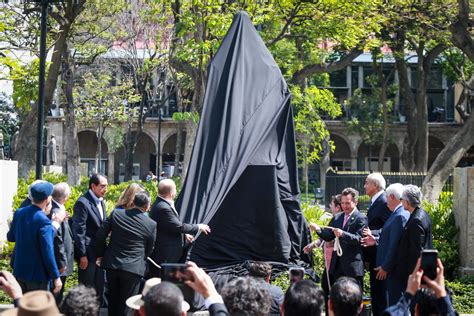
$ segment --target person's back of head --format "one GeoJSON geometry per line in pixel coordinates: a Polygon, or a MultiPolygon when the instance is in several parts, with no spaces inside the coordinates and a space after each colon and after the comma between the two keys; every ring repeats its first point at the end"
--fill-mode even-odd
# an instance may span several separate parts
{"type": "Polygon", "coordinates": [[[133,203],[135,207],[140,209],[144,211],[148,210],[150,206],[151,201],[150,200],[149,194],[145,191],[141,191],[141,192],[136,193],[133,203]]]}
{"type": "Polygon", "coordinates": [[[61,313],[67,316],[94,316],[98,315],[99,311],[99,301],[94,288],[88,287],[80,284],[71,288],[63,300],[60,309],[61,313]]]}
{"type": "Polygon", "coordinates": [[[341,277],[336,281],[332,287],[330,293],[329,304],[329,315],[342,316],[358,315],[361,310],[362,306],[362,293],[360,288],[358,284],[354,279],[346,277],[341,277]]]}
{"type": "Polygon", "coordinates": [[[224,286],[221,293],[224,302],[228,310],[231,315],[269,315],[271,304],[271,295],[264,287],[264,283],[251,277],[240,277],[231,281],[224,286]]]}
{"type": "Polygon", "coordinates": [[[186,315],[185,310],[183,313],[183,303],[184,299],[181,291],[175,284],[168,282],[163,282],[154,286],[145,294],[144,299],[144,308],[146,316],[177,316],[186,315]]]}
{"type": "Polygon", "coordinates": [[[270,277],[272,272],[272,268],[271,265],[265,262],[257,261],[253,261],[255,262],[249,262],[249,275],[253,277],[264,279],[266,279],[270,277]]]}
{"type": "Polygon", "coordinates": [[[415,315],[420,316],[440,315],[437,308],[437,298],[434,291],[429,288],[423,288],[418,290],[416,297],[417,304],[415,310],[415,315]]]}
{"type": "Polygon", "coordinates": [[[324,305],[324,294],[321,288],[320,288],[314,283],[308,280],[303,280],[292,284],[285,294],[284,300],[281,311],[282,315],[289,316],[296,316],[300,315],[317,316],[321,315],[322,309],[324,305]]]}

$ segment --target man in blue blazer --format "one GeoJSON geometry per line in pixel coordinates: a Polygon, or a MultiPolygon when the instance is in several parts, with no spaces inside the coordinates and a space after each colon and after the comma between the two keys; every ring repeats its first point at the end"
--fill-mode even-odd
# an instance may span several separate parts
{"type": "Polygon", "coordinates": [[[392,213],[381,230],[370,233],[362,241],[364,246],[374,246],[377,242],[376,273],[376,278],[381,281],[386,281],[386,289],[385,293],[388,299],[386,307],[396,304],[398,295],[395,295],[393,288],[394,281],[393,270],[397,259],[396,255],[401,236],[404,230],[404,227],[409,217],[409,212],[405,210],[400,202],[404,188],[399,182],[391,185],[386,189],[387,199],[387,205],[392,213]]]}
{"type": "Polygon", "coordinates": [[[105,274],[104,270],[96,265],[96,235],[98,230],[106,218],[106,207],[103,199],[107,191],[108,184],[106,176],[98,174],[93,174],[89,180],[89,190],[77,200],[74,206],[74,213],[72,219],[72,230],[75,248],[75,257],[79,260],[78,265],[78,277],[79,283],[95,288],[97,294],[103,306],[105,306],[104,292],[105,274]]]}
{"type": "Polygon", "coordinates": [[[56,263],[54,251],[54,242],[55,230],[50,220],[47,216],[51,210],[51,195],[53,191],[53,185],[48,182],[41,182],[32,186],[30,191],[32,200],[32,205],[17,210],[14,215],[9,232],[7,234],[8,241],[15,242],[15,251],[12,258],[13,266],[13,273],[22,288],[23,293],[36,290],[49,290],[52,279],[54,285],[53,292],[58,293],[62,286],[58,268],[56,263]]]}
{"type": "MultiPolygon", "coordinates": [[[[367,176],[364,186],[365,192],[371,198],[367,212],[368,224],[368,228],[372,231],[380,231],[391,214],[391,213],[387,205],[387,196],[385,192],[386,182],[381,173],[372,173],[367,176]]],[[[376,279],[377,270],[375,271],[376,266],[377,248],[374,246],[364,247],[364,261],[368,263],[370,278],[372,311],[375,316],[380,316],[386,307],[385,285],[385,281],[376,279]]]]}
{"type": "Polygon", "coordinates": [[[331,261],[329,272],[333,277],[334,281],[343,276],[351,277],[356,279],[362,290],[363,286],[364,265],[361,242],[363,231],[367,226],[367,217],[356,208],[359,194],[358,191],[352,188],[345,188],[341,194],[341,205],[343,212],[337,214],[334,220],[331,224],[332,228],[321,228],[313,223],[312,226],[320,237],[326,241],[332,241],[337,237],[341,246],[342,256],[337,255],[337,247],[334,248],[334,252],[331,261]]]}

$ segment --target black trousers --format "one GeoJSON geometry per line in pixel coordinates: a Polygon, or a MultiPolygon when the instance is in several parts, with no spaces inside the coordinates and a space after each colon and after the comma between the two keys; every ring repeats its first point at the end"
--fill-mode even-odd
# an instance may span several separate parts
{"type": "Polygon", "coordinates": [[[95,289],[101,305],[101,307],[107,307],[107,300],[105,294],[105,271],[96,265],[95,258],[93,260],[89,259],[88,267],[84,270],[78,268],[78,279],[79,283],[89,287],[93,287],[95,289]]]}
{"type": "Polygon", "coordinates": [[[43,290],[48,291],[50,287],[50,283],[49,281],[39,282],[31,281],[27,281],[19,279],[17,279],[18,282],[21,288],[23,293],[25,293],[38,290],[43,290]]]}
{"type": "Polygon", "coordinates": [[[121,316],[127,316],[129,309],[126,305],[126,300],[131,296],[139,294],[142,277],[140,275],[121,270],[117,270],[109,269],[107,272],[108,293],[109,293],[108,315],[121,316]]]}
{"type": "Polygon", "coordinates": [[[376,279],[377,271],[373,270],[376,268],[375,259],[373,262],[372,260],[368,262],[369,265],[370,283],[371,302],[373,315],[376,316],[382,315],[383,311],[388,307],[387,302],[387,295],[386,280],[380,280],[376,279]]]}

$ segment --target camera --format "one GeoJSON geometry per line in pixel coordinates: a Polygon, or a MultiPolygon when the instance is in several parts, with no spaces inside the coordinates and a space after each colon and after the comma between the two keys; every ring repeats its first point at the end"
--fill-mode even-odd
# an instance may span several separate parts
{"type": "Polygon", "coordinates": [[[192,279],[191,278],[191,274],[187,271],[188,265],[184,263],[165,263],[161,265],[161,277],[163,281],[166,281],[174,283],[184,283],[184,281],[192,279]]]}

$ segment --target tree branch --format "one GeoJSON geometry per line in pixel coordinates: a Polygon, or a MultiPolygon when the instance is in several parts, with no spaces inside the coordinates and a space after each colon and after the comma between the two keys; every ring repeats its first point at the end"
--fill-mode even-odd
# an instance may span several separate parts
{"type": "Polygon", "coordinates": [[[304,67],[300,70],[294,73],[292,78],[292,82],[296,84],[300,84],[304,79],[312,75],[319,73],[336,71],[342,69],[351,64],[352,61],[360,55],[363,51],[359,48],[355,48],[343,57],[338,61],[333,63],[334,62],[323,64],[314,64],[308,65],[304,67]]]}

